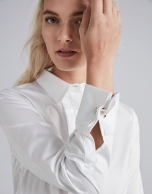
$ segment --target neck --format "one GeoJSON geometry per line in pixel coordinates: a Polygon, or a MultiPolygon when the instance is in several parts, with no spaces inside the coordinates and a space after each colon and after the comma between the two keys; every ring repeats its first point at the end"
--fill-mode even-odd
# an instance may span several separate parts
{"type": "Polygon", "coordinates": [[[58,69],[55,65],[52,71],[52,75],[53,74],[66,82],[70,84],[81,83],[86,83],[86,66],[84,66],[78,69],[70,71],[66,71],[58,69]]]}

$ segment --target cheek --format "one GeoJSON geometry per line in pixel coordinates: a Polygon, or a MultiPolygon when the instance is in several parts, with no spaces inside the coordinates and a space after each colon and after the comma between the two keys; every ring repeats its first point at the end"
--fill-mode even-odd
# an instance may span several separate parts
{"type": "Polygon", "coordinates": [[[53,50],[53,40],[52,33],[50,32],[51,31],[45,28],[42,28],[42,35],[46,48],[49,55],[51,55],[51,54],[53,50]]]}
{"type": "Polygon", "coordinates": [[[53,35],[52,37],[53,33],[50,28],[46,28],[45,26],[43,27],[42,28],[42,36],[44,41],[46,45],[50,43],[51,41],[52,43],[53,35]]]}
{"type": "Polygon", "coordinates": [[[48,37],[48,33],[46,29],[42,27],[42,36],[45,43],[46,45],[47,43],[48,37]]]}

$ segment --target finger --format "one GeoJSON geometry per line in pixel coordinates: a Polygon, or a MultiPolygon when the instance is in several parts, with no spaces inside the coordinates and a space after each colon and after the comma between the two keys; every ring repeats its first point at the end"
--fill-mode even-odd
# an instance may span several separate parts
{"type": "Polygon", "coordinates": [[[112,16],[112,0],[103,0],[103,14],[107,15],[108,16],[112,16]]]}
{"type": "Polygon", "coordinates": [[[103,14],[103,0],[91,0],[91,16],[90,23],[93,23],[97,21],[98,19],[99,21],[99,16],[102,16],[103,14]]]}
{"type": "Polygon", "coordinates": [[[90,22],[91,12],[91,7],[90,3],[88,4],[89,1],[88,1],[86,6],[89,6],[87,7],[86,8],[83,13],[82,21],[79,29],[82,34],[85,35],[86,32],[88,28],[90,22]]]}
{"type": "Polygon", "coordinates": [[[115,2],[113,0],[112,3],[112,11],[113,15],[117,16],[117,6],[115,2]]]}

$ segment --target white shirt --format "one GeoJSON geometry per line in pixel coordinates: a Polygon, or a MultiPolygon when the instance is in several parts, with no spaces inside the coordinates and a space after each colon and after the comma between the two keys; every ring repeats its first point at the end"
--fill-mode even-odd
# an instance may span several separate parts
{"type": "Polygon", "coordinates": [[[5,88],[0,91],[0,125],[4,132],[10,145],[12,156],[12,164],[14,188],[14,194],[143,194],[143,188],[140,170],[140,133],[138,119],[136,114],[132,108],[127,106],[119,101],[120,96],[120,92],[115,92],[113,98],[111,92],[105,91],[85,83],[77,84],[70,84],[62,80],[45,69],[35,81],[15,87],[5,88]],[[96,151],[94,139],[90,133],[94,126],[99,121],[104,143],[96,151]]]}

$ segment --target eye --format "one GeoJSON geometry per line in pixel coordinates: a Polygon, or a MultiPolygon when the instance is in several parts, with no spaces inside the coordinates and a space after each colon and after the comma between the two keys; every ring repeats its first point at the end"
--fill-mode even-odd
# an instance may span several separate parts
{"type": "MultiPolygon", "coordinates": [[[[77,22],[81,21],[82,23],[82,19],[79,19],[77,22]]],[[[81,23],[80,22],[80,24],[81,24],[81,23]]]]}
{"type": "MultiPolygon", "coordinates": [[[[57,19],[53,17],[48,17],[50,18],[46,18],[45,21],[51,24],[57,23],[53,21],[57,21],[57,19]],[[52,19],[53,23],[51,21],[52,19]]],[[[82,19],[79,19],[77,22],[82,22],[82,19]]],[[[81,24],[82,23],[80,23],[80,24],[81,24]]]]}
{"type": "Polygon", "coordinates": [[[51,19],[56,20],[56,18],[52,18],[54,17],[50,18],[46,18],[45,21],[49,23],[51,23],[51,19]]]}

